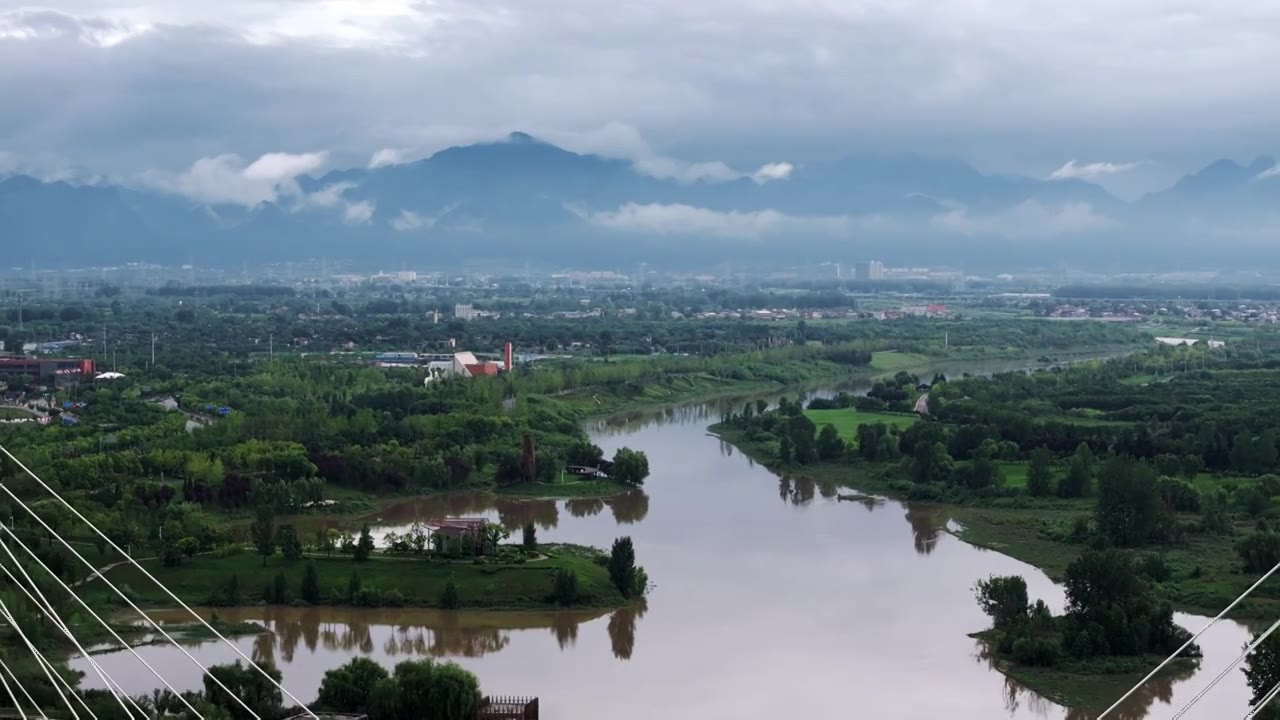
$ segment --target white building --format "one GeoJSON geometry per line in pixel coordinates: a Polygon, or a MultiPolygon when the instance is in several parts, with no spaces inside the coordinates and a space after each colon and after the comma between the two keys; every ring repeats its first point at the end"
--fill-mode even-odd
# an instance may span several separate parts
{"type": "Polygon", "coordinates": [[[475,309],[473,305],[469,304],[456,304],[454,311],[455,318],[466,321],[474,320],[480,316],[480,312],[475,309]]]}

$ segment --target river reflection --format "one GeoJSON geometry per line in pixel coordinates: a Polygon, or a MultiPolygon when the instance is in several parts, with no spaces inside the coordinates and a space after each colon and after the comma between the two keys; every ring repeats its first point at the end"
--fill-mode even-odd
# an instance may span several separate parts
{"type": "MultiPolygon", "coordinates": [[[[271,634],[237,641],[239,648],[280,662],[286,686],[300,697],[313,698],[324,672],[358,654],[390,664],[411,656],[448,657],[475,671],[487,692],[538,695],[547,718],[590,720],[606,711],[615,720],[801,718],[808,720],[845,720],[849,717],[968,720],[1083,720],[1088,714],[1073,712],[1008,683],[976,650],[968,634],[989,625],[973,599],[973,581],[989,575],[1023,574],[1030,594],[1060,613],[1064,592],[1039,571],[1004,555],[968,546],[941,529],[945,520],[931,508],[861,498],[803,476],[780,478],[707,434],[704,428],[746,400],[736,399],[596,422],[588,428],[607,456],[623,445],[648,452],[652,473],[642,492],[601,500],[521,500],[491,496],[452,496],[404,503],[372,519],[386,532],[445,515],[484,515],[513,529],[532,520],[541,542],[573,542],[607,548],[618,536],[629,535],[654,585],[643,606],[602,614],[443,613],[415,610],[363,611],[249,608],[239,612],[268,624],[271,634]]],[[[1124,718],[1166,720],[1237,654],[1250,636],[1244,625],[1222,621],[1202,637],[1203,669],[1190,678],[1171,675],[1127,708],[1124,718]]],[[[1233,673],[1184,717],[1189,720],[1244,716],[1249,695],[1242,673],[1233,673]]],[[[199,688],[200,676],[175,649],[156,646],[139,649],[179,688],[199,688]]],[[[131,692],[149,692],[157,683],[127,655],[114,653],[106,666],[131,692]]],[[[236,655],[215,643],[201,643],[190,651],[204,663],[230,662],[236,655]]],[[[1178,623],[1197,631],[1206,619],[1178,614],[1178,623]]],[[[98,679],[84,663],[73,663],[90,688],[98,679]]]]}

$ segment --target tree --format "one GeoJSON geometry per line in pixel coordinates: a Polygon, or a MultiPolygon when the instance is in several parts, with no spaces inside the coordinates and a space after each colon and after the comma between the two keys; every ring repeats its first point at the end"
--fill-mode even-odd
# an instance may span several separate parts
{"type": "Polygon", "coordinates": [[[288,602],[288,594],[286,577],[282,571],[276,574],[273,584],[271,602],[278,604],[284,604],[288,602]]]}
{"type": "Polygon", "coordinates": [[[1027,618],[1030,607],[1026,582],[1021,576],[992,576],[984,580],[977,581],[974,588],[979,604],[985,613],[992,618],[994,627],[999,630],[1004,630],[1027,618]]]}
{"type": "Polygon", "coordinates": [[[483,530],[481,539],[483,543],[482,554],[486,552],[496,554],[499,546],[502,541],[509,538],[510,534],[508,530],[500,524],[496,523],[486,523],[483,530]]]}
{"type": "Polygon", "coordinates": [[[370,694],[378,682],[388,677],[387,671],[379,664],[367,658],[357,657],[344,665],[326,672],[323,677],[316,702],[322,708],[342,713],[362,713],[368,711],[370,694]]]}
{"type": "MultiPolygon", "coordinates": [[[[416,713],[419,715],[432,704],[432,694],[436,665],[431,659],[401,661],[395,667],[393,673],[397,695],[397,705],[402,712],[416,713]]],[[[408,720],[414,715],[407,715],[403,720],[408,720]]]]}
{"type": "Polygon", "coordinates": [[[437,665],[433,670],[431,682],[431,701],[428,707],[424,708],[426,720],[469,720],[475,717],[481,700],[481,693],[478,680],[474,674],[452,662],[437,665]]]}
{"type": "MultiPolygon", "coordinates": [[[[1137,571],[1129,555],[1120,550],[1109,549],[1101,551],[1086,551],[1066,568],[1064,583],[1070,627],[1064,630],[1064,637],[1070,637],[1070,651],[1077,656],[1110,655],[1131,656],[1151,653],[1167,655],[1178,648],[1192,636],[1175,624],[1171,604],[1160,599],[1151,586],[1137,571]]],[[[1192,645],[1185,654],[1190,657],[1199,656],[1199,648],[1192,645]]]]}
{"type": "Polygon", "coordinates": [[[1081,443],[1077,448],[1070,462],[1066,476],[1058,484],[1058,496],[1065,498],[1074,498],[1085,497],[1090,493],[1095,469],[1095,457],[1087,444],[1081,443]]]}
{"type": "Polygon", "coordinates": [[[460,604],[459,592],[452,576],[451,576],[442,593],[440,602],[441,607],[445,609],[457,609],[460,604]]]}
{"type": "Polygon", "coordinates": [[[560,568],[556,572],[553,578],[553,590],[552,595],[559,606],[567,607],[576,603],[578,598],[578,580],[576,572],[572,569],[560,568]]]}
{"type": "Polygon", "coordinates": [[[635,584],[635,554],[632,539],[628,536],[614,540],[608,565],[609,574],[611,581],[625,599],[632,596],[635,584]]]}
{"type": "Polygon", "coordinates": [[[348,582],[348,586],[347,597],[350,604],[355,604],[362,590],[362,580],[357,570],[353,570],[348,582]]]}
{"type": "Polygon", "coordinates": [[[792,462],[794,455],[794,444],[789,435],[783,434],[779,441],[779,458],[782,463],[787,464],[792,462]]]}
{"type": "Polygon", "coordinates": [[[199,542],[196,538],[187,536],[180,539],[177,543],[177,548],[183,555],[187,557],[189,561],[193,559],[195,555],[199,552],[199,542]]]}
{"type": "Polygon", "coordinates": [[[1161,498],[1155,472],[1144,462],[1137,462],[1128,457],[1112,457],[1105,463],[1099,476],[1097,501],[1095,513],[1098,530],[1115,544],[1122,547],[1132,547],[1144,544],[1160,534],[1171,520],[1161,498]]]}
{"type": "Polygon", "coordinates": [[[1280,534],[1269,531],[1259,531],[1251,534],[1237,545],[1237,551],[1242,561],[1244,571],[1248,573],[1264,573],[1280,562],[1280,534]]]}
{"type": "Polygon", "coordinates": [[[845,442],[840,436],[834,425],[825,425],[819,433],[817,443],[817,452],[820,459],[826,461],[837,460],[845,451],[845,442]]]}
{"type": "Polygon", "coordinates": [[[266,675],[253,668],[245,666],[238,661],[233,664],[211,666],[203,680],[206,698],[216,706],[224,710],[237,720],[248,720],[253,717],[276,717],[281,710],[282,696],[279,684],[283,675],[269,662],[262,662],[257,664],[266,675]],[[241,702],[249,708],[242,707],[241,702]]]}
{"type": "Polygon", "coordinates": [[[944,482],[950,475],[953,462],[943,443],[939,442],[921,442],[915,446],[910,462],[909,470],[912,481],[919,484],[927,484],[944,482]]]}
{"type": "Polygon", "coordinates": [[[815,437],[817,429],[812,420],[802,414],[790,417],[786,422],[785,433],[790,438],[793,448],[793,459],[801,465],[810,463],[817,457],[815,437]]]}
{"type": "Polygon", "coordinates": [[[369,525],[365,523],[362,527],[358,542],[356,544],[354,552],[354,558],[356,562],[363,562],[369,559],[374,549],[374,544],[369,525]]]}
{"type": "MultiPolygon", "coordinates": [[[[1252,693],[1250,705],[1254,706],[1280,682],[1280,635],[1272,634],[1247,656],[1243,670],[1252,693]]],[[[1256,718],[1274,720],[1280,717],[1280,708],[1269,704],[1256,718]]],[[[1257,641],[1259,636],[1255,634],[1250,644],[1257,641]]]]}
{"type": "Polygon", "coordinates": [[[318,577],[318,573],[314,561],[309,561],[305,568],[300,590],[300,596],[302,600],[308,604],[313,605],[318,604],[321,598],[318,577]]]}
{"type": "Polygon", "coordinates": [[[289,524],[283,524],[277,529],[275,542],[284,557],[288,560],[293,561],[299,559],[303,556],[303,547],[297,532],[293,526],[289,524]]]}
{"type": "Polygon", "coordinates": [[[250,533],[257,551],[263,558],[263,566],[265,567],[267,559],[274,553],[276,548],[274,530],[274,508],[268,504],[258,506],[255,519],[250,527],[250,533]]]}
{"type": "Polygon", "coordinates": [[[622,482],[633,485],[642,485],[645,479],[649,474],[649,464],[646,454],[642,451],[636,451],[622,446],[615,453],[611,473],[613,478],[622,482]]]}
{"type": "Polygon", "coordinates": [[[1036,497],[1045,497],[1054,494],[1054,489],[1052,471],[1052,463],[1053,453],[1046,448],[1041,447],[1034,450],[1030,455],[1030,464],[1028,470],[1026,488],[1029,495],[1036,497]]]}
{"type": "Polygon", "coordinates": [[[536,525],[532,522],[528,522],[523,526],[522,535],[522,545],[525,550],[531,552],[536,551],[538,546],[536,535],[536,525]]]}

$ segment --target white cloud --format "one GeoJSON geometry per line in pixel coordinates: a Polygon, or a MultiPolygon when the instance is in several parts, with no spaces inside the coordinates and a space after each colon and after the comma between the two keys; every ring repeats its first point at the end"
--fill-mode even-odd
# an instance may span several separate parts
{"type": "Polygon", "coordinates": [[[1262,172],[1256,178],[1260,180],[1280,176],[1280,164],[1276,164],[1262,172]]]}
{"type": "Polygon", "coordinates": [[[589,211],[579,207],[568,207],[572,212],[599,226],[619,230],[665,234],[686,234],[751,239],[787,233],[799,233],[836,235],[852,233],[856,224],[851,218],[844,216],[793,216],[774,210],[724,212],[682,204],[647,204],[627,203],[613,211],[589,211]]]}
{"type": "Polygon", "coordinates": [[[686,184],[698,182],[725,182],[749,177],[761,184],[789,176],[793,168],[789,162],[770,162],[752,173],[739,170],[722,161],[688,161],[662,154],[651,147],[636,127],[625,123],[611,122],[597,128],[576,132],[549,132],[543,139],[575,152],[630,160],[634,169],[643,174],[660,179],[669,179],[686,184]]]}
{"type": "Polygon", "coordinates": [[[318,190],[299,198],[293,208],[294,212],[312,208],[331,209],[340,208],[344,222],[351,224],[366,224],[371,221],[377,206],[373,201],[349,201],[344,197],[347,192],[357,187],[356,183],[347,181],[329,184],[318,190]]]}
{"type": "MultiPolygon", "coordinates": [[[[267,153],[248,165],[239,155],[227,154],[199,159],[189,169],[174,177],[156,172],[148,173],[144,179],[150,183],[207,204],[233,204],[254,207],[286,197],[297,197],[301,195],[295,178],[322,167],[327,160],[327,152],[301,154],[267,153]]],[[[331,193],[341,194],[341,190],[327,190],[331,193]]],[[[329,198],[321,197],[322,202],[329,198]]]]}
{"type": "Polygon", "coordinates": [[[758,183],[763,184],[775,180],[780,180],[788,178],[794,169],[792,164],[785,162],[771,162],[762,166],[752,174],[752,178],[758,183]]]}
{"type": "MultiPolygon", "coordinates": [[[[451,204],[434,215],[430,215],[405,209],[401,210],[399,215],[390,221],[391,227],[399,232],[409,232],[421,230],[430,230],[442,219],[456,209],[457,204],[451,204]]],[[[477,228],[460,226],[454,229],[475,229],[477,228]]]]}
{"type": "Polygon", "coordinates": [[[372,219],[377,206],[371,201],[361,201],[347,204],[344,210],[344,221],[350,224],[368,224],[372,219]]]}
{"type": "Polygon", "coordinates": [[[1108,176],[1129,171],[1137,167],[1137,163],[1124,163],[1102,162],[1083,164],[1077,164],[1076,160],[1072,159],[1051,173],[1048,179],[1053,180],[1080,179],[1093,181],[1108,176]]]}
{"type": "Polygon", "coordinates": [[[1028,200],[1010,209],[986,214],[975,214],[964,208],[954,209],[934,216],[931,220],[932,226],[954,233],[970,236],[999,236],[1011,238],[1051,238],[1100,230],[1115,226],[1116,222],[1112,219],[1096,213],[1090,205],[1082,203],[1074,203],[1052,208],[1034,200],[1028,200]]]}
{"type": "Polygon", "coordinates": [[[370,170],[388,166],[404,164],[411,161],[412,157],[408,151],[403,149],[385,148],[375,152],[370,159],[367,166],[370,170]]]}

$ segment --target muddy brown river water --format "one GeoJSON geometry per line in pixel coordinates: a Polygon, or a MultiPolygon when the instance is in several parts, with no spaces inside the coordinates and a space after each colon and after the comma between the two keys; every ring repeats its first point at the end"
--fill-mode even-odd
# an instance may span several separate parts
{"type": "MultiPolygon", "coordinates": [[[[487,692],[539,695],[544,717],[557,720],[752,719],[947,718],[957,720],[1085,718],[1011,683],[993,669],[969,634],[988,625],[970,590],[975,580],[992,574],[1025,575],[1032,595],[1061,610],[1063,592],[1032,566],[966,544],[940,529],[947,522],[934,511],[887,501],[873,506],[837,501],[834,488],[780,478],[705,431],[733,400],[722,400],[595,422],[589,430],[609,456],[620,445],[646,451],[653,471],[643,490],[607,500],[509,500],[480,495],[410,501],[386,511],[378,529],[400,531],[416,521],[449,515],[485,515],[515,528],[531,520],[539,526],[539,539],[608,546],[617,536],[630,535],[654,586],[643,607],[617,611],[492,613],[328,608],[249,608],[219,611],[223,618],[259,621],[271,632],[235,640],[246,655],[274,660],[290,690],[304,700],[313,699],[323,673],[360,654],[390,665],[405,658],[429,655],[456,661],[476,672],[487,692]]],[[[1153,683],[1118,718],[1168,719],[1238,653],[1250,636],[1244,625],[1224,621],[1201,639],[1206,658],[1196,673],[1153,683]]],[[[1243,718],[1249,698],[1243,675],[1236,670],[1184,718],[1243,718]]],[[[200,688],[200,671],[172,647],[147,646],[139,651],[178,688],[200,688]]],[[[129,692],[148,693],[160,684],[130,655],[121,650],[98,658],[129,692]]],[[[198,642],[187,650],[203,663],[231,662],[236,655],[218,642],[198,642]]],[[[85,663],[74,663],[89,688],[100,682],[85,663]]],[[[1207,619],[1179,614],[1181,624],[1197,631],[1207,619]]],[[[1010,369],[1007,364],[992,364],[972,372],[1010,369]]]]}

